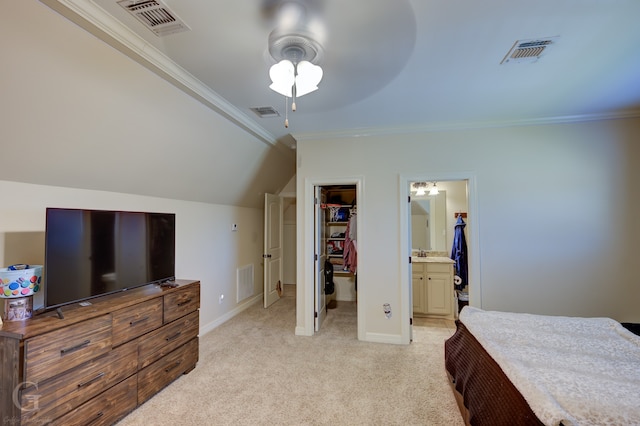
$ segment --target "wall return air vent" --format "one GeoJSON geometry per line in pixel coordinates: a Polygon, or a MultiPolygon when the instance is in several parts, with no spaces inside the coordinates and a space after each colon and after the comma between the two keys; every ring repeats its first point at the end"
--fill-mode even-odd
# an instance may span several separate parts
{"type": "Polygon", "coordinates": [[[536,62],[547,50],[556,41],[557,37],[549,37],[540,39],[520,40],[516,41],[510,50],[499,64],[512,63],[527,63],[536,62]]]}
{"type": "Polygon", "coordinates": [[[126,10],[136,18],[144,25],[158,36],[163,36],[180,32],[189,31],[190,29],[181,19],[159,0],[122,0],[117,2],[126,10]]]}

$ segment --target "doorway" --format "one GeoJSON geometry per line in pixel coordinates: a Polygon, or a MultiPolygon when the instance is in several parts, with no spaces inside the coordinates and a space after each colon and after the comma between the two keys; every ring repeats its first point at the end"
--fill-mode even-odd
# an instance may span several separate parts
{"type": "MultiPolygon", "coordinates": [[[[480,284],[478,279],[477,224],[475,193],[475,177],[471,175],[433,175],[422,175],[400,177],[401,217],[401,233],[402,237],[401,254],[406,250],[406,255],[409,260],[406,268],[402,268],[402,282],[406,283],[406,296],[409,329],[402,333],[411,339],[415,305],[411,256],[423,250],[429,255],[450,258],[454,237],[454,230],[457,216],[462,213],[465,217],[469,259],[468,266],[469,270],[468,289],[475,306],[480,306],[480,284]],[[427,194],[416,198],[415,182],[427,183],[427,194]],[[435,196],[428,196],[429,189],[435,183],[441,195],[435,196]],[[422,224],[422,229],[417,230],[411,225],[422,224]],[[414,239],[413,231],[420,231],[414,239]],[[418,246],[414,246],[414,241],[418,241],[418,246]],[[412,201],[416,201],[414,207],[412,201]]],[[[456,301],[452,308],[457,315],[459,309],[456,301]]]]}
{"type": "Polygon", "coordinates": [[[318,332],[326,318],[331,316],[333,311],[339,306],[341,314],[350,313],[352,318],[357,318],[357,203],[356,185],[351,184],[336,184],[332,185],[315,185],[314,243],[315,251],[314,310],[314,331],[318,332]]]}

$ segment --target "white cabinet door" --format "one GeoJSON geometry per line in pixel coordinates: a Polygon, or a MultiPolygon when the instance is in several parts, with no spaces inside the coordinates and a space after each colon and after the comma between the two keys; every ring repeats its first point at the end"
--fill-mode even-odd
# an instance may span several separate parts
{"type": "Polygon", "coordinates": [[[450,315],[451,313],[452,285],[450,275],[442,273],[427,273],[427,281],[426,285],[427,293],[427,314],[450,315]]]}
{"type": "Polygon", "coordinates": [[[412,264],[412,294],[413,312],[419,314],[426,314],[426,286],[425,279],[424,266],[420,264],[412,264]]]}

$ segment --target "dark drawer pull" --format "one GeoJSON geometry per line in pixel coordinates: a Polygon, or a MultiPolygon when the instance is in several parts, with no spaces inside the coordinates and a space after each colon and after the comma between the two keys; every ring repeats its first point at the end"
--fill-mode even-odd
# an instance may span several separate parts
{"type": "Polygon", "coordinates": [[[103,417],[104,413],[101,411],[97,413],[95,417],[88,422],[87,425],[91,424],[98,420],[102,417],[103,417]]]}
{"type": "Polygon", "coordinates": [[[181,332],[178,332],[172,336],[166,338],[165,340],[168,342],[174,340],[180,336],[181,334],[181,332]]]}
{"type": "Polygon", "coordinates": [[[147,321],[149,319],[149,315],[138,320],[132,321],[130,322],[130,326],[134,326],[143,322],[147,321]]]}
{"type": "Polygon", "coordinates": [[[77,387],[80,388],[91,384],[95,382],[105,376],[105,374],[106,373],[102,372],[98,374],[98,375],[91,379],[84,382],[78,384],[77,387]]]}
{"type": "Polygon", "coordinates": [[[165,372],[167,373],[176,368],[180,365],[182,361],[180,360],[176,362],[176,363],[169,367],[165,368],[165,372]]]}
{"type": "Polygon", "coordinates": [[[85,341],[75,346],[69,348],[61,349],[60,352],[61,355],[65,355],[83,348],[89,345],[91,341],[89,340],[85,340],[85,341]]]}
{"type": "Polygon", "coordinates": [[[190,298],[185,301],[177,303],[177,306],[182,306],[187,304],[191,302],[193,300],[190,298]]]}

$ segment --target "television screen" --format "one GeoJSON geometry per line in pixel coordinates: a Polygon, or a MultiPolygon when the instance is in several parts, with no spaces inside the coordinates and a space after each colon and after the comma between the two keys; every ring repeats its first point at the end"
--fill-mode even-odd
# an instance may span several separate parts
{"type": "Polygon", "coordinates": [[[52,208],[48,208],[46,212],[44,287],[45,297],[45,310],[67,304],[143,285],[175,279],[175,214],[52,208]]]}

